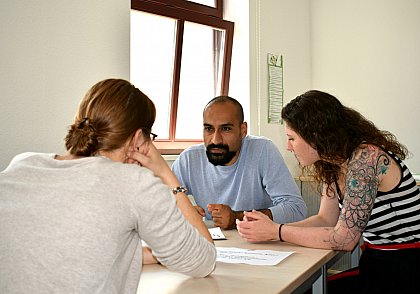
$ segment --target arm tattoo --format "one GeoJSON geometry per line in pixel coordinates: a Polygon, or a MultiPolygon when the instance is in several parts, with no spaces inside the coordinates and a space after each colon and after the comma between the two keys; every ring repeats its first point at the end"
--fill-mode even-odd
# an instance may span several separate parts
{"type": "Polygon", "coordinates": [[[334,230],[331,234],[329,241],[334,248],[338,250],[342,249],[347,244],[349,244],[359,239],[360,234],[364,231],[370,216],[374,203],[380,181],[379,176],[387,173],[390,164],[390,160],[387,154],[376,147],[368,146],[352,156],[349,161],[345,184],[343,206],[340,214],[339,221],[342,225],[334,230]]]}

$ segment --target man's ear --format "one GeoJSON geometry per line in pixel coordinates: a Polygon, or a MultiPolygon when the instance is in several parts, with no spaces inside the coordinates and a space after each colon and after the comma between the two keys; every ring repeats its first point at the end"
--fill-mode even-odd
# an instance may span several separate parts
{"type": "Polygon", "coordinates": [[[138,129],[135,133],[133,137],[131,142],[130,143],[130,147],[134,148],[133,149],[138,151],[140,147],[144,142],[144,138],[142,129],[138,129]]]}
{"type": "Polygon", "coordinates": [[[247,122],[244,121],[241,125],[241,133],[243,139],[247,134],[247,122]]]}

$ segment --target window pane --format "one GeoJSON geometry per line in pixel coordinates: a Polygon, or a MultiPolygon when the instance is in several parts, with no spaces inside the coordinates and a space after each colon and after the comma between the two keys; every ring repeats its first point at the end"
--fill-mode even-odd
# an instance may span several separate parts
{"type": "Polygon", "coordinates": [[[131,82],[147,95],[155,104],[157,111],[156,121],[153,127],[153,132],[159,135],[158,139],[169,139],[169,131],[171,91],[173,73],[174,55],[176,20],[169,18],[143,12],[131,10],[131,17],[130,74],[130,78],[131,82]]]}
{"type": "Polygon", "coordinates": [[[176,131],[176,139],[195,139],[202,138],[202,111],[207,102],[214,97],[220,95],[221,73],[223,59],[224,43],[224,31],[207,26],[189,22],[185,22],[184,29],[184,36],[182,54],[182,66],[181,68],[176,131]],[[214,43],[218,43],[216,47],[214,43]]]}
{"type": "Polygon", "coordinates": [[[205,5],[208,6],[216,8],[214,7],[216,7],[215,0],[189,0],[187,1],[192,2],[205,5]]]}

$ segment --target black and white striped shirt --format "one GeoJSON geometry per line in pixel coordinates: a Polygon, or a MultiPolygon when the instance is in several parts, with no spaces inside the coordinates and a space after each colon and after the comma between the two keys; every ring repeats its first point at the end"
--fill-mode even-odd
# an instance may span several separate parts
{"type": "MultiPolygon", "coordinates": [[[[378,191],[370,218],[363,234],[364,241],[377,245],[391,244],[412,243],[420,241],[420,190],[415,180],[406,165],[396,155],[389,151],[386,151],[396,162],[399,165],[402,172],[402,177],[398,185],[390,191],[386,192],[378,191]]],[[[342,200],[339,196],[340,210],[342,207],[342,200]]]]}

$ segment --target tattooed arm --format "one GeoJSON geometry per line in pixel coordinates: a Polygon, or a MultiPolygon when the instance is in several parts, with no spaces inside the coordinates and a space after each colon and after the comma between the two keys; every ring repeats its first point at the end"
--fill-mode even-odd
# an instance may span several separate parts
{"type": "MultiPolygon", "coordinates": [[[[282,240],[308,247],[351,251],[358,243],[362,233],[366,226],[371,212],[379,185],[388,171],[392,162],[388,155],[379,148],[371,145],[365,145],[357,150],[349,160],[345,173],[345,178],[340,179],[344,198],[342,211],[339,211],[337,197],[326,196],[326,190],[324,188],[319,213],[302,221],[282,226],[282,240]]],[[[274,223],[255,212],[245,214],[252,219],[257,219],[257,221],[242,222],[237,225],[239,233],[247,240],[251,242],[271,240],[279,240],[278,234],[279,224],[274,223]]]]}
{"type": "Polygon", "coordinates": [[[365,145],[357,150],[349,161],[345,181],[343,207],[340,214],[339,220],[333,231],[330,233],[329,242],[334,249],[341,250],[352,250],[357,244],[366,226],[373,208],[374,202],[380,183],[390,167],[392,161],[386,153],[381,149],[372,145],[365,145]]]}
{"type": "Polygon", "coordinates": [[[337,223],[334,227],[314,228],[295,228],[287,226],[283,226],[282,231],[282,236],[284,240],[305,246],[350,251],[358,244],[360,237],[366,226],[372,210],[379,185],[389,170],[392,162],[388,155],[381,149],[372,145],[364,145],[355,151],[353,155],[349,160],[344,181],[343,193],[344,197],[343,204],[337,223]],[[304,241],[299,241],[299,236],[305,236],[304,241]]]}

